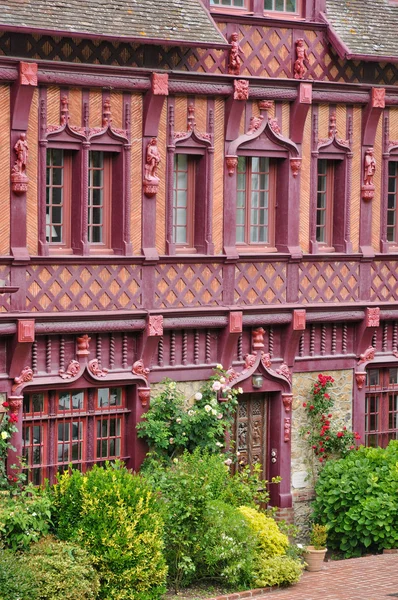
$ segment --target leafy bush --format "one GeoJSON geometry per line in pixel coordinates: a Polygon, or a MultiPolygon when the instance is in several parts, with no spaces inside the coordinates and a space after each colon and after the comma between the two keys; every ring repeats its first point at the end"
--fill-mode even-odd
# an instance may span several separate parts
{"type": "Polygon", "coordinates": [[[28,548],[31,543],[37,541],[43,536],[49,533],[51,525],[51,514],[52,502],[50,497],[47,493],[30,485],[24,490],[17,495],[11,497],[8,492],[4,492],[0,493],[0,539],[4,546],[11,548],[14,550],[28,548]]]}
{"type": "Polygon", "coordinates": [[[253,569],[255,541],[244,518],[236,508],[219,501],[213,501],[207,505],[203,520],[202,535],[199,541],[199,549],[198,554],[195,558],[197,578],[222,578],[227,585],[237,587],[247,586],[253,584],[253,569]]]}
{"type": "Polygon", "coordinates": [[[91,600],[96,598],[99,588],[99,579],[98,574],[89,555],[85,550],[74,544],[57,540],[49,536],[32,545],[29,552],[21,556],[21,568],[25,568],[26,562],[34,575],[34,579],[36,587],[36,600],[76,600],[91,600]]]}
{"type": "Polygon", "coordinates": [[[376,552],[386,548],[396,547],[398,543],[398,441],[391,441],[387,449],[362,447],[356,452],[350,454],[341,460],[329,462],[322,471],[316,486],[316,499],[314,503],[314,520],[328,527],[328,548],[342,551],[346,557],[360,556],[364,552],[376,552]]]}
{"type": "Polygon", "coordinates": [[[284,586],[293,584],[299,581],[303,570],[303,563],[288,556],[282,555],[271,557],[267,557],[260,555],[255,566],[255,585],[259,587],[276,586],[284,586]]]}
{"type": "Polygon", "coordinates": [[[258,551],[265,557],[281,555],[285,554],[289,544],[288,537],[280,531],[278,525],[274,519],[265,515],[250,507],[242,506],[239,509],[256,538],[258,551]]]}
{"type": "Polygon", "coordinates": [[[59,483],[54,487],[57,533],[61,539],[76,541],[91,554],[100,574],[101,580],[100,598],[110,600],[145,599],[157,598],[166,590],[164,585],[167,569],[164,561],[162,540],[163,526],[162,521],[157,509],[156,499],[146,483],[140,476],[132,474],[118,462],[114,465],[107,464],[105,468],[95,467],[84,475],[78,471],[66,472],[59,477],[59,483]]]}
{"type": "Polygon", "coordinates": [[[151,400],[151,405],[142,422],[137,425],[138,436],[146,439],[150,448],[152,458],[162,462],[170,462],[171,459],[180,455],[186,450],[191,452],[197,448],[205,449],[212,453],[219,453],[224,446],[225,432],[230,430],[233,420],[239,391],[228,386],[226,374],[221,368],[217,368],[214,374],[194,396],[194,405],[186,408],[184,397],[179,393],[175,382],[166,379],[164,389],[158,396],[151,400]],[[222,397],[222,403],[218,399],[218,395],[222,397]]]}
{"type": "Polygon", "coordinates": [[[37,600],[36,590],[36,586],[34,581],[33,574],[27,561],[24,562],[19,556],[12,551],[7,549],[0,549],[0,600],[37,600]]]}

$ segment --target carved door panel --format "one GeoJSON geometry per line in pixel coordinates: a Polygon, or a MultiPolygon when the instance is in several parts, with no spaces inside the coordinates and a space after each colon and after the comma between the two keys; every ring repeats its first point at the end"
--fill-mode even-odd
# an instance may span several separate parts
{"type": "Polygon", "coordinates": [[[247,464],[252,465],[256,463],[261,463],[262,467],[262,475],[265,479],[267,475],[267,434],[268,396],[264,394],[245,394],[240,397],[236,415],[234,436],[236,444],[236,450],[239,454],[238,459],[238,464],[242,467],[247,464]]]}

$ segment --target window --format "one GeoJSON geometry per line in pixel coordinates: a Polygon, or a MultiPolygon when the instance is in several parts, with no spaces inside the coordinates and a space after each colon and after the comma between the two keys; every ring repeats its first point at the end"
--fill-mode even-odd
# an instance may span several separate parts
{"type": "Polygon", "coordinates": [[[369,369],[367,373],[367,386],[365,400],[365,445],[375,447],[386,447],[391,439],[398,439],[398,367],[390,367],[392,368],[369,369]]]}
{"type": "Polygon", "coordinates": [[[237,169],[236,244],[260,244],[265,246],[274,244],[273,226],[274,216],[275,169],[268,157],[239,157],[237,169]]]}
{"type": "Polygon", "coordinates": [[[87,238],[89,244],[100,244],[108,248],[110,247],[110,241],[109,237],[111,214],[110,210],[111,206],[111,158],[101,151],[90,151],[89,157],[88,196],[88,211],[87,238]]]}
{"type": "Polygon", "coordinates": [[[100,465],[106,460],[114,460],[118,458],[126,458],[123,438],[127,413],[124,390],[120,388],[102,388],[97,390],[82,390],[42,392],[25,395],[23,403],[23,454],[29,468],[28,477],[36,485],[43,484],[46,477],[53,483],[56,473],[67,469],[70,464],[75,468],[84,470],[95,463],[100,465]]]}
{"type": "Polygon", "coordinates": [[[264,10],[267,12],[275,12],[292,13],[294,14],[298,12],[298,0],[264,0],[264,10]]]}
{"type": "Polygon", "coordinates": [[[46,176],[46,242],[61,249],[70,248],[71,243],[70,236],[71,184],[71,155],[60,149],[47,149],[46,176]]]}
{"type": "Polygon", "coordinates": [[[173,243],[181,247],[193,247],[194,243],[193,237],[194,225],[194,210],[195,188],[195,160],[191,157],[185,154],[176,154],[174,158],[174,174],[173,197],[173,243]]]}
{"type": "Polygon", "coordinates": [[[391,161],[388,165],[388,191],[387,214],[387,242],[395,244],[398,244],[397,229],[397,198],[398,188],[397,184],[398,178],[398,163],[391,161]]]}
{"type": "Polygon", "coordinates": [[[245,0],[210,0],[210,5],[213,6],[229,7],[236,8],[245,8],[245,0]]]}
{"type": "Polygon", "coordinates": [[[320,244],[328,247],[332,246],[333,234],[333,214],[334,192],[334,163],[325,159],[318,159],[317,187],[316,225],[316,241],[320,244]]]}

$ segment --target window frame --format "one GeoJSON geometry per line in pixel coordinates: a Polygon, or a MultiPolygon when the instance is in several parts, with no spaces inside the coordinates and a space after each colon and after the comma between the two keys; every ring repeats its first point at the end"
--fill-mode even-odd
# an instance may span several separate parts
{"type": "MultiPolygon", "coordinates": [[[[244,233],[244,242],[238,240],[236,235],[236,246],[240,252],[258,250],[266,252],[271,251],[276,251],[275,244],[275,218],[276,196],[277,168],[277,161],[267,155],[262,155],[258,152],[258,156],[252,155],[248,156],[242,155],[238,156],[237,173],[237,190],[236,213],[238,213],[238,193],[244,191],[245,195],[244,212],[245,216],[244,233]],[[268,242],[257,242],[251,241],[252,215],[252,186],[253,160],[255,158],[268,160],[268,175],[269,179],[268,190],[268,205],[267,209],[268,221],[267,225],[268,235],[268,242]],[[243,173],[239,168],[239,160],[244,159],[246,164],[245,177],[245,190],[238,189],[239,181],[239,175],[243,173]]],[[[238,231],[239,226],[236,217],[236,234],[238,231]]],[[[258,174],[262,174],[259,170],[258,174]]]]}
{"type": "Polygon", "coordinates": [[[96,149],[94,145],[89,151],[88,174],[88,201],[87,208],[88,216],[86,225],[87,229],[87,238],[89,246],[90,254],[94,254],[113,253],[111,240],[112,222],[112,157],[111,153],[96,149]],[[101,153],[103,162],[103,168],[102,166],[103,176],[102,187],[103,191],[102,198],[102,238],[102,242],[94,242],[89,240],[90,228],[98,227],[90,222],[90,210],[95,210],[95,206],[92,202],[90,205],[91,190],[99,188],[95,186],[90,185],[91,174],[95,167],[91,167],[91,156],[93,152],[101,153]]]}
{"type": "MultiPolygon", "coordinates": [[[[119,385],[113,385],[111,381],[108,385],[95,388],[82,388],[47,390],[35,390],[24,394],[24,408],[28,398],[30,409],[33,396],[37,393],[43,397],[43,410],[34,412],[24,410],[23,414],[22,433],[23,444],[22,449],[24,455],[26,454],[25,439],[25,431],[36,426],[40,427],[42,432],[41,455],[41,462],[35,468],[40,470],[39,482],[44,483],[44,478],[48,478],[53,481],[57,472],[62,472],[70,463],[84,472],[93,465],[118,458],[125,459],[130,448],[126,435],[128,417],[131,412],[127,405],[127,390],[125,386],[119,385]],[[111,418],[120,419],[120,455],[113,457],[97,457],[97,421],[110,420],[111,418]],[[64,445],[69,447],[67,460],[61,462],[58,458],[58,447],[60,443],[58,436],[59,425],[69,425],[69,431],[74,422],[81,423],[82,427],[81,446],[81,456],[74,460],[69,455],[72,451],[72,436],[64,445]],[[72,394],[83,393],[83,406],[79,408],[60,409],[59,398],[66,393],[72,394]],[[120,390],[119,396],[120,403],[104,405],[100,406],[98,400],[100,390],[108,390],[109,397],[112,389],[120,390]]],[[[34,446],[30,443],[28,449],[32,456],[34,446]]],[[[27,462],[28,468],[34,468],[34,464],[27,462]]],[[[33,479],[28,471],[28,478],[33,479]]]]}
{"type": "Polygon", "coordinates": [[[49,246],[50,254],[72,254],[71,239],[71,215],[72,193],[72,154],[70,151],[55,147],[48,147],[46,154],[46,196],[45,200],[46,214],[46,218],[45,222],[46,228],[46,244],[49,246]],[[54,226],[50,218],[50,222],[47,221],[47,209],[49,206],[50,212],[54,204],[47,202],[48,194],[48,190],[52,190],[54,186],[47,184],[47,175],[50,168],[53,169],[54,165],[48,163],[48,156],[55,150],[59,150],[62,154],[63,165],[62,166],[62,186],[57,186],[57,188],[61,187],[62,191],[62,200],[61,204],[63,211],[62,221],[58,224],[62,227],[63,235],[63,242],[52,242],[47,239],[47,228],[54,226]]]}
{"type": "Polygon", "coordinates": [[[333,224],[335,209],[334,205],[335,201],[335,170],[336,166],[334,161],[320,156],[317,161],[317,192],[316,214],[315,223],[316,229],[315,238],[319,248],[325,251],[334,251],[333,240],[333,224]],[[322,225],[318,225],[318,216],[321,210],[325,215],[325,222],[323,226],[323,230],[325,234],[325,239],[323,240],[318,239],[318,233],[319,229],[322,225]],[[320,176],[325,176],[326,181],[325,190],[319,190],[319,180],[320,176]],[[320,208],[319,198],[320,194],[324,194],[325,198],[325,208],[320,208]],[[319,171],[320,163],[325,163],[326,167],[326,172],[321,174],[319,171]]]}
{"type": "Polygon", "coordinates": [[[195,156],[177,151],[174,155],[173,186],[173,198],[172,213],[173,217],[172,232],[172,242],[175,247],[176,253],[196,253],[195,243],[195,219],[196,181],[196,173],[197,169],[195,156]],[[187,179],[186,198],[186,223],[185,227],[186,235],[186,242],[177,242],[176,236],[177,228],[180,227],[176,222],[176,212],[182,207],[178,207],[177,200],[178,192],[183,190],[178,187],[178,172],[183,172],[178,167],[178,157],[185,156],[187,160],[186,179],[187,179]]]}
{"type": "Polygon", "coordinates": [[[391,439],[398,439],[398,367],[394,365],[387,366],[383,366],[367,369],[367,374],[365,394],[365,405],[364,414],[365,420],[364,424],[365,438],[364,440],[365,446],[369,446],[368,442],[370,436],[374,437],[376,441],[376,447],[385,447],[391,439]],[[377,410],[369,411],[369,404],[372,399],[377,399],[378,404],[377,410]],[[372,372],[378,372],[378,378],[377,383],[371,385],[370,380],[372,372]],[[393,369],[396,371],[396,383],[390,383],[390,376],[393,369]],[[395,409],[390,410],[390,395],[395,396],[395,409]],[[390,414],[395,419],[396,427],[390,428],[390,414]],[[370,429],[369,427],[372,417],[375,419],[376,429],[370,429]],[[378,443],[381,438],[382,444],[378,443]]]}
{"type": "MultiPolygon", "coordinates": [[[[296,11],[292,12],[284,10],[269,9],[265,8],[265,1],[267,0],[263,0],[263,11],[264,15],[271,18],[286,19],[291,19],[296,20],[302,18],[302,0],[294,0],[296,3],[296,11]]],[[[275,6],[276,0],[271,0],[275,6]]],[[[285,6],[287,0],[283,0],[285,6]]]]}

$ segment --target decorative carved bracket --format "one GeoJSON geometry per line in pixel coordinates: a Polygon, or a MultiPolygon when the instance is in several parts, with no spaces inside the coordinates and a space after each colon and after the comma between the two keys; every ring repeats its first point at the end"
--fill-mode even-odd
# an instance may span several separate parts
{"type": "Polygon", "coordinates": [[[289,413],[292,409],[293,399],[293,394],[289,393],[282,393],[282,400],[285,410],[285,412],[289,413]]]}
{"type": "Polygon", "coordinates": [[[102,369],[100,366],[97,357],[89,362],[87,367],[90,373],[94,376],[99,378],[107,376],[109,371],[108,369],[102,369]]]}
{"type": "Polygon", "coordinates": [[[191,138],[201,144],[205,143],[211,145],[212,143],[212,135],[207,132],[200,132],[196,129],[195,112],[195,108],[193,104],[188,104],[187,125],[187,131],[178,132],[174,132],[174,140],[180,143],[187,140],[191,138]]]}
{"type": "Polygon", "coordinates": [[[357,364],[362,364],[374,359],[374,349],[372,346],[372,340],[375,330],[380,324],[380,307],[367,307],[365,313],[365,317],[362,322],[357,325],[357,330],[356,334],[357,344],[356,353],[359,357],[360,362],[357,364]],[[371,356],[373,350],[373,358],[368,358],[365,360],[361,360],[365,356],[371,356]]]}
{"type": "Polygon", "coordinates": [[[222,333],[219,340],[219,359],[221,364],[228,368],[232,365],[233,358],[236,347],[237,341],[242,332],[242,321],[243,315],[242,311],[231,311],[229,314],[229,321],[227,326],[222,333]]]}
{"type": "Polygon", "coordinates": [[[317,150],[324,150],[331,146],[335,146],[339,150],[345,151],[350,150],[350,145],[349,140],[345,140],[338,138],[337,133],[337,126],[336,113],[332,113],[330,116],[329,125],[329,132],[327,138],[319,138],[318,143],[317,150]]]}
{"type": "Polygon", "coordinates": [[[361,390],[366,380],[366,371],[359,371],[355,372],[355,378],[357,386],[358,389],[361,390]]]}
{"type": "Polygon", "coordinates": [[[12,396],[19,396],[23,388],[33,380],[33,371],[28,365],[22,369],[20,376],[14,378],[14,383],[11,392],[12,396]]]}
{"type": "Polygon", "coordinates": [[[146,407],[149,405],[150,399],[150,395],[151,391],[149,387],[139,387],[138,390],[138,396],[141,403],[142,407],[146,407]]]}
{"type": "Polygon", "coordinates": [[[144,363],[142,360],[138,360],[133,364],[132,369],[132,373],[138,376],[143,377],[147,381],[148,377],[150,370],[149,368],[145,368],[144,363]]]}
{"type": "Polygon", "coordinates": [[[138,350],[138,356],[141,356],[141,360],[143,364],[151,364],[154,357],[158,349],[159,339],[163,334],[163,315],[149,315],[147,319],[146,326],[141,338],[138,350]]]}
{"type": "Polygon", "coordinates": [[[152,73],[151,78],[151,88],[145,95],[143,109],[143,137],[158,137],[160,118],[166,96],[169,94],[168,85],[168,74],[152,73]]]}
{"type": "Polygon", "coordinates": [[[376,132],[379,120],[385,106],[385,88],[372,88],[370,99],[366,107],[363,112],[362,121],[362,145],[372,147],[375,141],[376,132]]]}
{"type": "Polygon", "coordinates": [[[80,364],[77,360],[72,360],[69,364],[66,371],[62,369],[60,369],[58,373],[61,378],[66,380],[67,379],[77,378],[80,372],[80,364]]]}
{"type": "Polygon", "coordinates": [[[306,327],[306,309],[295,309],[293,312],[293,317],[291,323],[286,326],[285,336],[283,336],[282,357],[284,358],[284,362],[291,368],[293,367],[297,353],[299,343],[302,333],[306,327]]]}

